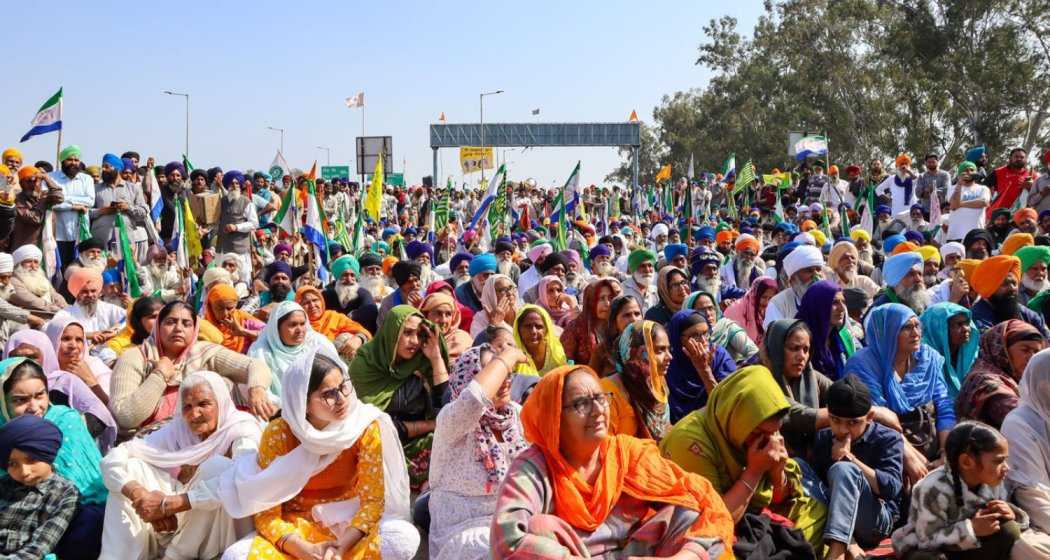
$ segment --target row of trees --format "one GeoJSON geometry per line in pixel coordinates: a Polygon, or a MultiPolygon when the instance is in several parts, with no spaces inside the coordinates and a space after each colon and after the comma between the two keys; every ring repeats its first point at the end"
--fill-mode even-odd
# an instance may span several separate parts
{"type": "MultiPolygon", "coordinates": [[[[958,162],[967,147],[985,143],[993,161],[1001,161],[1011,147],[1020,146],[1029,150],[1046,144],[1050,135],[1050,0],[767,0],[750,39],[738,32],[736,19],[726,16],[705,24],[697,62],[715,74],[705,87],[665,95],[653,114],[653,125],[642,125],[641,176],[650,179],[663,163],[672,163],[676,171],[686,169],[691,153],[696,157],[697,169],[719,170],[726,155],[735,151],[739,165],[750,157],[760,171],[791,164],[786,142],[790,131],[828,132],[832,163],[865,163],[873,158],[891,159],[901,151],[920,156],[933,151],[950,163],[958,162]]],[[[631,162],[626,161],[606,178],[611,181],[629,183],[631,162]]]]}

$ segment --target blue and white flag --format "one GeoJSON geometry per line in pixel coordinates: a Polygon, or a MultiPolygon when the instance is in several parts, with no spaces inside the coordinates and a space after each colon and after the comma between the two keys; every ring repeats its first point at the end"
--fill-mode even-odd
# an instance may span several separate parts
{"type": "Polygon", "coordinates": [[[809,157],[826,156],[828,152],[828,145],[827,138],[823,136],[810,135],[812,136],[804,136],[795,143],[794,147],[796,154],[796,160],[801,161],[809,157]]]}
{"type": "Polygon", "coordinates": [[[44,102],[31,122],[32,128],[21,138],[20,142],[24,142],[34,136],[56,131],[61,130],[62,126],[61,116],[62,108],[62,88],[60,88],[57,93],[44,102]]]}
{"type": "Polygon", "coordinates": [[[503,183],[502,178],[506,173],[506,168],[504,163],[498,169],[491,179],[484,197],[482,201],[471,220],[468,229],[475,229],[479,220],[487,214],[489,207],[495,199],[498,192],[499,186],[503,183]]]}

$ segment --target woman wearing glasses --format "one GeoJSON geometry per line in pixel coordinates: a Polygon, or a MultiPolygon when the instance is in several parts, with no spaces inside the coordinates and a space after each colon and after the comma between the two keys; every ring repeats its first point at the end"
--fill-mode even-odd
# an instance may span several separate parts
{"type": "Polygon", "coordinates": [[[737,366],[726,349],[711,342],[710,337],[711,325],[702,314],[694,310],[686,309],[676,313],[672,318],[668,327],[668,337],[671,343],[671,362],[667,370],[668,400],[671,424],[675,423],[687,414],[704,406],[709,394],[720,381],[736,371],[737,366]]]}
{"type": "Polygon", "coordinates": [[[410,559],[420,543],[418,532],[409,522],[409,484],[397,432],[389,416],[374,406],[359,402],[341,358],[327,346],[316,346],[285,373],[281,402],[281,417],[270,421],[263,434],[256,461],[238,461],[219,486],[223,507],[234,517],[253,515],[257,535],[239,542],[226,552],[226,558],[299,558],[410,559]]]}
{"type": "Polygon", "coordinates": [[[685,298],[689,295],[691,287],[688,277],[684,271],[674,266],[666,266],[659,270],[657,281],[659,303],[645,312],[645,319],[653,321],[662,325],[666,325],[677,311],[682,309],[685,298]]]}
{"type": "Polygon", "coordinates": [[[622,434],[659,441],[670,426],[667,385],[665,377],[671,361],[670,341],[664,328],[653,321],[643,320],[629,324],[619,338],[614,363],[617,374],[600,379],[603,390],[612,394],[609,419],[609,431],[613,434],[622,434]]]}
{"type": "Polygon", "coordinates": [[[558,558],[655,556],[677,558],[720,558],[733,541],[733,521],[721,498],[706,479],[689,473],[662,457],[654,441],[608,433],[608,394],[604,392],[595,373],[587,367],[569,365],[554,369],[544,376],[520,412],[526,439],[534,444],[515,459],[499,491],[491,529],[493,558],[558,558]]]}

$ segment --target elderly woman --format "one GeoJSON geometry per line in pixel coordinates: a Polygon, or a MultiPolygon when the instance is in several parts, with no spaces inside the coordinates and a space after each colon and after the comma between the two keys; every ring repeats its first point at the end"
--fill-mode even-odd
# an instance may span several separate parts
{"type": "Polygon", "coordinates": [[[743,328],[754,344],[760,344],[764,335],[763,321],[766,307],[769,301],[778,292],[776,280],[762,276],[753,282],[744,297],[732,303],[725,309],[724,317],[735,322],[743,328]]]}
{"type": "Polygon", "coordinates": [[[482,310],[476,312],[470,327],[470,336],[475,337],[490,326],[510,325],[517,313],[518,301],[517,288],[509,276],[498,274],[491,274],[483,285],[481,299],[482,310]]]}
{"type": "Polygon", "coordinates": [[[979,343],[979,354],[965,378],[955,402],[956,411],[960,419],[978,420],[998,429],[1008,413],[1017,407],[1019,399],[1019,383],[1031,358],[1046,347],[1046,341],[1036,328],[1021,320],[1012,319],[998,324],[981,335],[979,343]]]}
{"type": "Polygon", "coordinates": [[[1043,350],[1031,358],[1019,383],[1019,405],[1008,414],[1002,424],[1002,432],[1010,445],[1008,464],[1007,482],[1012,491],[1012,501],[1029,514],[1032,532],[1044,543],[1050,541],[1050,350],[1043,350]]]}
{"type": "Polygon", "coordinates": [[[153,328],[157,314],[164,303],[158,298],[150,296],[144,296],[135,300],[128,310],[124,329],[107,342],[107,346],[118,356],[126,350],[138,345],[147,339],[153,328]]]}
{"type": "Polygon", "coordinates": [[[232,458],[257,450],[261,432],[259,424],[250,414],[236,410],[225,380],[216,373],[203,371],[190,374],[183,379],[178,394],[177,413],[169,423],[144,438],[134,439],[112,450],[103,460],[101,466],[104,483],[109,491],[100,559],[141,558],[215,558],[247,532],[248,527],[241,527],[219,506],[217,476],[232,465],[232,458]]]}
{"type": "Polygon", "coordinates": [[[735,362],[739,364],[749,363],[758,353],[758,346],[752,341],[743,327],[732,320],[723,316],[716,299],[712,294],[705,292],[694,292],[687,297],[682,308],[695,310],[706,316],[712,327],[710,334],[711,342],[726,349],[735,362]]]}
{"type": "Polygon", "coordinates": [[[873,308],[869,313],[865,326],[867,345],[846,362],[845,374],[854,374],[870,388],[873,405],[887,408],[897,416],[897,424],[888,419],[880,422],[888,426],[901,429],[905,437],[904,456],[904,474],[913,485],[940,463],[947,434],[956,422],[955,412],[943,378],[943,357],[921,341],[921,323],[912,310],[903,304],[889,303],[873,308]]]}
{"type": "Polygon", "coordinates": [[[674,463],[661,457],[655,442],[608,433],[608,398],[594,372],[586,367],[568,365],[553,370],[542,379],[523,408],[521,416],[526,438],[532,445],[513,462],[499,492],[491,530],[493,558],[536,558],[627,557],[716,558],[730,556],[734,522],[714,487],[704,478],[687,472],[674,463]]]}
{"type": "Polygon", "coordinates": [[[612,374],[615,370],[612,356],[617,352],[616,344],[619,336],[628,325],[642,318],[641,305],[635,297],[630,295],[622,295],[615,298],[610,305],[608,318],[600,328],[599,337],[600,344],[596,345],[592,353],[589,367],[603,376],[612,374]]]}
{"type": "Polygon", "coordinates": [[[239,297],[234,287],[228,284],[220,283],[212,287],[208,292],[204,304],[204,315],[201,323],[213,326],[221,333],[222,340],[221,345],[229,350],[239,353],[245,353],[266,325],[250,314],[238,308],[239,297]]]}
{"type": "Polygon", "coordinates": [[[664,325],[668,324],[673,314],[682,309],[685,299],[689,295],[690,289],[689,277],[684,270],[668,265],[660,269],[657,278],[657,289],[660,302],[646,311],[645,319],[664,325]]]}
{"type": "Polygon", "coordinates": [[[526,359],[520,350],[511,345],[498,352],[486,343],[468,350],[455,362],[449,382],[451,400],[438,414],[434,435],[433,456],[430,468],[430,507],[429,548],[430,558],[438,560],[490,558],[490,527],[496,503],[496,493],[513,459],[527,447],[519,417],[521,406],[511,400],[511,382],[514,366],[526,359]]]}
{"type": "Polygon", "coordinates": [[[457,309],[459,310],[460,320],[458,328],[469,333],[474,316],[474,311],[467,306],[458,301],[455,292],[454,286],[447,281],[443,280],[438,280],[430,283],[427,287],[425,294],[428,296],[436,292],[442,292],[452,297],[456,304],[457,309]]]}
{"type": "Polygon", "coordinates": [[[420,308],[426,318],[437,326],[444,340],[450,361],[454,361],[462,354],[471,347],[473,340],[469,334],[459,328],[460,322],[460,311],[454,298],[443,291],[437,291],[425,297],[420,308]]]}
{"type": "Polygon", "coordinates": [[[930,306],[920,315],[923,342],[938,352],[944,359],[943,375],[949,398],[956,399],[964,380],[977,358],[980,333],[973,321],[969,308],[950,302],[942,302],[930,306]]]}
{"type": "Polygon", "coordinates": [[[618,281],[612,278],[600,278],[587,285],[582,294],[582,310],[563,330],[560,340],[568,358],[579,364],[588,364],[595,349],[601,343],[599,339],[601,327],[607,323],[612,303],[622,290],[618,281]]]}
{"type": "Polygon", "coordinates": [[[556,326],[563,328],[573,320],[580,311],[575,297],[565,293],[566,283],[558,276],[552,275],[542,277],[537,287],[537,304],[546,311],[556,326]]]}
{"type": "Polygon", "coordinates": [[[332,342],[341,355],[351,359],[362,345],[370,340],[371,336],[365,327],[341,313],[327,309],[322,292],[314,286],[306,285],[299,288],[296,293],[296,301],[305,311],[311,327],[315,331],[332,342]]]}
{"type": "Polygon", "coordinates": [[[833,282],[822,280],[809,287],[800,301],[796,317],[805,323],[810,333],[811,363],[814,369],[833,381],[843,377],[843,370],[846,360],[853,355],[860,344],[853,335],[851,320],[848,315],[843,289],[833,282]]]}
{"type": "Polygon", "coordinates": [[[54,469],[56,473],[74,484],[79,492],[77,511],[54,552],[64,559],[94,559],[98,557],[103,523],[106,493],[99,467],[102,457],[80,414],[69,407],[50,403],[47,379],[42,368],[34,361],[18,357],[0,361],[0,385],[3,391],[3,400],[0,404],[0,425],[17,416],[29,414],[44,418],[57,426],[62,433],[62,443],[54,462],[54,469]]]}
{"type": "Polygon", "coordinates": [[[525,352],[527,358],[526,362],[517,366],[516,373],[527,375],[542,375],[554,368],[566,364],[567,360],[559,339],[560,332],[544,309],[536,305],[530,304],[524,304],[519,310],[513,324],[513,330],[517,346],[525,352]]]}
{"type": "Polygon", "coordinates": [[[121,429],[131,431],[166,421],[175,414],[179,387],[185,375],[197,371],[213,371],[239,386],[234,394],[235,401],[242,402],[246,400],[253,414],[263,419],[271,417],[276,410],[269,399],[267,390],[271,382],[270,372],[265,363],[212,343],[196,341],[197,317],[192,307],[184,302],[169,302],[160,310],[152,333],[148,339],[136,348],[124,352],[117,361],[111,380],[110,406],[121,429]]]}
{"type": "Polygon", "coordinates": [[[710,324],[705,316],[696,311],[687,309],[678,312],[673,316],[667,329],[671,347],[672,358],[666,376],[669,393],[670,421],[675,423],[687,414],[704,406],[711,391],[722,380],[737,370],[737,364],[723,347],[713,344],[710,340],[710,324]]]}
{"type": "Polygon", "coordinates": [[[666,374],[671,361],[671,345],[666,330],[655,321],[643,320],[629,324],[619,338],[614,362],[617,373],[601,379],[601,387],[611,395],[609,410],[609,432],[614,435],[622,434],[659,441],[670,427],[670,420],[666,374]]]}
{"type": "Polygon", "coordinates": [[[803,483],[803,471],[799,464],[789,457],[780,428],[791,407],[773,376],[764,366],[751,366],[742,369],[725,379],[713,390],[705,407],[691,413],[675,424],[660,445],[663,454],[688,471],[709,480],[716,491],[720,493],[735,522],[741,520],[747,511],[757,512],[767,509],[790,520],[793,524],[817,550],[821,549],[822,533],[826,512],[824,503],[809,494],[803,483]]]}
{"type": "Polygon", "coordinates": [[[447,354],[443,338],[435,325],[426,319],[418,309],[408,305],[394,306],[374,338],[360,349],[350,367],[349,375],[361,400],[386,412],[392,418],[409,464],[409,474],[414,489],[421,489],[427,478],[435,419],[448,383],[447,354]]]}
{"type": "Polygon", "coordinates": [[[275,397],[279,398],[282,388],[282,379],[285,372],[292,367],[295,362],[310,352],[314,346],[323,345],[335,351],[334,347],[330,341],[312,328],[305,310],[293,300],[276,303],[270,314],[265,327],[248,351],[248,356],[265,363],[271,373],[270,393],[275,397]]]}

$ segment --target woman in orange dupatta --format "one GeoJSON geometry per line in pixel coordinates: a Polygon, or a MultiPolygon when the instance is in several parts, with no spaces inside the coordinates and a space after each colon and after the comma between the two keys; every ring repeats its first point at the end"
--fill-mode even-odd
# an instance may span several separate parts
{"type": "Polygon", "coordinates": [[[436,291],[425,297],[421,305],[421,310],[425,317],[436,324],[442,331],[449,357],[450,363],[455,361],[460,355],[472,346],[473,340],[470,335],[459,327],[461,319],[460,312],[454,298],[443,291],[436,291]]]}
{"type": "Polygon", "coordinates": [[[691,558],[731,559],[734,521],[718,493],[704,477],[687,472],[661,456],[655,442],[624,435],[608,435],[608,394],[603,392],[596,374],[587,367],[571,365],[554,368],[541,379],[522,409],[521,417],[526,439],[534,444],[514,461],[501,487],[492,524],[492,543],[494,558],[558,558],[571,557],[612,558],[651,556],[680,559],[691,558]]]}
{"type": "Polygon", "coordinates": [[[295,300],[305,311],[313,329],[333,342],[340,355],[347,359],[352,359],[360,347],[371,339],[371,335],[365,327],[350,318],[346,315],[332,310],[327,310],[322,292],[314,286],[304,285],[297,290],[295,300]]]}
{"type": "Polygon", "coordinates": [[[222,338],[219,344],[226,348],[239,353],[245,353],[265,326],[250,314],[237,308],[239,297],[234,287],[228,284],[216,284],[209,291],[205,300],[204,311],[204,320],[201,324],[213,327],[221,334],[222,338]]]}

